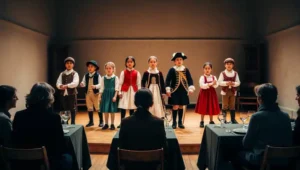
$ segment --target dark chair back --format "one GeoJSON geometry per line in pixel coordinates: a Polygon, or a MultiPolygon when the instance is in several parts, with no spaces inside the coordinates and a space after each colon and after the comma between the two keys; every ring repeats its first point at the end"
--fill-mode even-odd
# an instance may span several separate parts
{"type": "Polygon", "coordinates": [[[121,170],[122,169],[121,160],[126,161],[139,162],[143,162],[147,163],[152,162],[160,162],[160,167],[159,169],[163,170],[164,168],[164,153],[163,148],[155,150],[139,151],[131,150],[127,150],[118,148],[118,166],[119,170],[121,170]]]}
{"type": "Polygon", "coordinates": [[[286,170],[291,169],[295,170],[294,169],[300,170],[300,146],[292,147],[276,147],[266,146],[266,147],[263,160],[261,167],[261,170],[265,170],[280,169],[284,168],[286,170]],[[275,160],[273,159],[279,160],[279,159],[288,161],[288,163],[287,167],[284,167],[272,164],[272,159],[275,160]]]}
{"type": "Polygon", "coordinates": [[[50,170],[49,165],[49,163],[46,148],[44,147],[40,148],[28,149],[20,149],[8,148],[0,146],[0,155],[2,155],[3,160],[7,170],[11,170],[11,162],[14,161],[41,161],[42,163],[40,170],[50,170]]]}

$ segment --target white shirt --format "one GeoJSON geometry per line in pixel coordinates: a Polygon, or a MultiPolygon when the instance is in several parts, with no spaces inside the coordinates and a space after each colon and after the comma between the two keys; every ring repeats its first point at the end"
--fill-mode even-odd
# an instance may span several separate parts
{"type": "Polygon", "coordinates": [[[102,77],[100,82],[101,86],[100,84],[101,89],[100,87],[100,93],[104,93],[103,92],[105,88],[104,82],[104,78],[109,79],[116,77],[115,78],[115,91],[118,91],[119,89],[119,78],[116,76],[114,75],[116,74],[112,74],[111,76],[106,75],[102,77]]]}
{"type": "MultiPolygon", "coordinates": [[[[125,78],[124,74],[124,70],[123,70],[120,75],[119,86],[119,94],[123,94],[122,93],[121,89],[124,82],[124,76],[125,78]]],[[[141,76],[139,72],[137,70],[137,79],[136,83],[139,90],[141,87],[141,76]]],[[[131,71],[135,69],[133,68],[131,69],[127,68],[128,71],[131,71]]]]}
{"type": "MultiPolygon", "coordinates": [[[[233,87],[237,87],[240,86],[240,80],[238,74],[238,73],[233,70],[230,71],[230,72],[227,70],[225,70],[225,73],[227,77],[234,77],[234,76],[236,72],[236,77],[233,87]]],[[[224,87],[228,86],[225,84],[229,81],[224,81],[223,72],[221,72],[218,80],[219,85],[224,87]]],[[[221,95],[226,95],[226,91],[225,93],[222,89],[221,91],[221,95]]],[[[235,96],[236,94],[238,92],[235,92],[235,96]]]]}
{"type": "Polygon", "coordinates": [[[156,68],[152,69],[150,66],[147,71],[150,73],[154,74],[158,74],[159,72],[160,71],[156,68]]]}
{"type": "Polygon", "coordinates": [[[180,66],[173,66],[173,68],[177,71],[184,71],[185,67],[186,66],[182,65],[180,66]]]}
{"type": "Polygon", "coordinates": [[[219,87],[218,86],[218,82],[217,79],[216,77],[211,75],[207,76],[208,75],[204,75],[200,77],[199,81],[199,85],[201,89],[207,89],[211,88],[208,86],[213,84],[213,80],[217,81],[216,83],[217,84],[212,86],[215,88],[219,87]],[[212,82],[210,83],[205,83],[205,76],[208,82],[212,82]]]}
{"type": "MultiPolygon", "coordinates": [[[[61,89],[60,86],[65,84],[62,84],[62,74],[64,74],[68,75],[72,73],[73,72],[75,71],[72,69],[70,70],[66,70],[61,73],[60,74],[57,80],[57,81],[56,85],[58,89],[61,89]]],[[[70,83],[65,85],[69,86],[67,87],[70,88],[76,88],[78,86],[79,82],[79,76],[77,72],[75,72],[73,79],[74,80],[70,83]]],[[[67,89],[65,89],[64,96],[68,95],[67,89]]]]}
{"type": "MultiPolygon", "coordinates": [[[[98,80],[98,84],[94,85],[96,86],[96,89],[100,89],[101,85],[100,83],[101,79],[101,77],[99,73],[98,80]]],[[[85,74],[84,76],[81,83],[84,85],[83,87],[87,86],[86,85],[86,83],[85,74]]],[[[93,73],[89,73],[89,76],[92,77],[95,73],[94,71],[93,73]]]]}

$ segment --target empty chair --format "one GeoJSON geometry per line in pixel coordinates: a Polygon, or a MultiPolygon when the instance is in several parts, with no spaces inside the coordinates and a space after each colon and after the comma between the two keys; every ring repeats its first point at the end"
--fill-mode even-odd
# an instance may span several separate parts
{"type": "Polygon", "coordinates": [[[17,161],[18,167],[22,167],[23,162],[26,165],[22,168],[26,169],[26,167],[24,167],[29,165],[28,162],[30,162],[31,167],[39,167],[40,170],[50,170],[49,165],[49,163],[46,148],[44,147],[40,148],[28,149],[16,149],[3,147],[1,146],[0,148],[2,157],[3,157],[4,162],[7,169],[8,170],[14,169],[14,165],[17,161]]]}

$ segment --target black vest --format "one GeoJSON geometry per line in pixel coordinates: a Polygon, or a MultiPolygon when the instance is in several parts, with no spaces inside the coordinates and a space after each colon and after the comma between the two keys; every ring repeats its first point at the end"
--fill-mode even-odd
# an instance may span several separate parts
{"type": "MultiPolygon", "coordinates": [[[[86,85],[85,88],[85,92],[87,93],[89,85],[89,79],[90,77],[88,72],[85,76],[86,85]]],[[[95,74],[93,76],[93,85],[95,85],[99,84],[99,83],[98,79],[99,75],[96,71],[95,74]]],[[[99,93],[99,89],[93,89],[93,91],[95,94],[99,93]]]]}

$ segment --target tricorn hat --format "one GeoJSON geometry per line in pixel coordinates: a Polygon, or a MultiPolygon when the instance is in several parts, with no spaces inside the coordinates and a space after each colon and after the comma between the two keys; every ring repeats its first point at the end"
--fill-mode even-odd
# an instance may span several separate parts
{"type": "Polygon", "coordinates": [[[99,68],[99,67],[96,61],[95,60],[91,60],[87,62],[86,65],[87,66],[90,64],[94,65],[96,68],[97,71],[99,68]]]}
{"type": "Polygon", "coordinates": [[[182,52],[177,52],[173,53],[173,55],[171,61],[175,61],[176,58],[182,58],[183,60],[187,59],[187,55],[186,57],[185,54],[182,52]]]}

